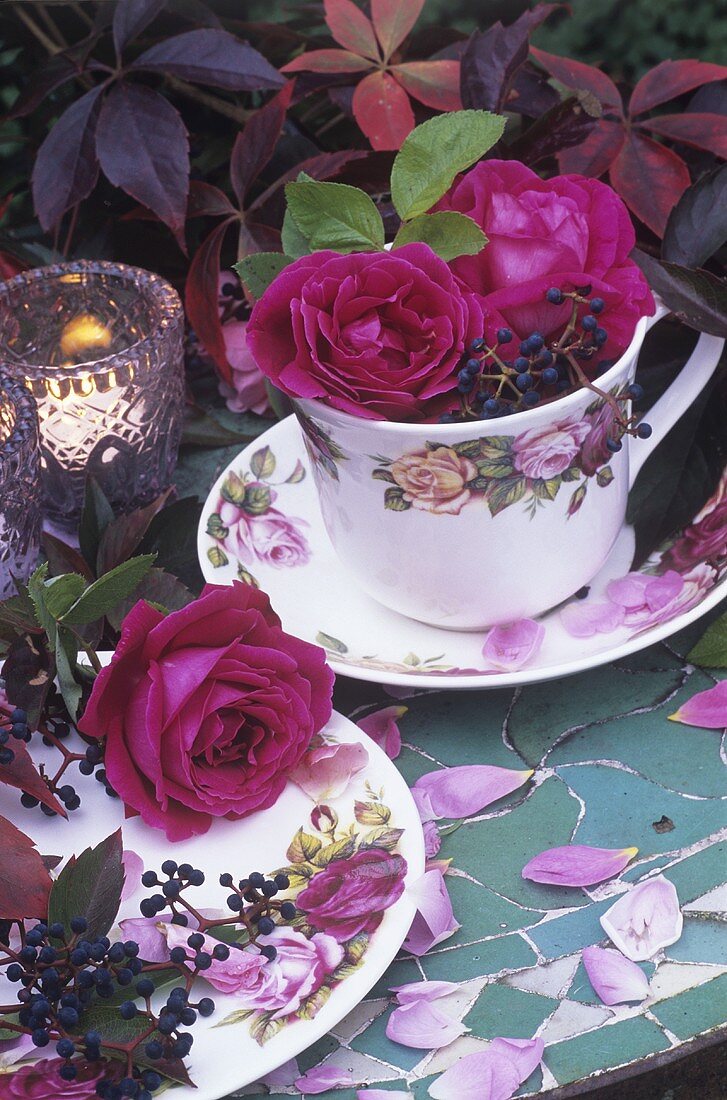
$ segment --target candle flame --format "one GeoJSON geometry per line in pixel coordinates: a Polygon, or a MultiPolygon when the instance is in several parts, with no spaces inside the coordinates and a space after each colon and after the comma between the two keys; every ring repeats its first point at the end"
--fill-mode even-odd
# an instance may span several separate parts
{"type": "Polygon", "coordinates": [[[80,314],[65,324],[62,331],[60,341],[60,348],[63,355],[67,357],[76,358],[85,351],[92,348],[107,348],[111,346],[112,334],[109,328],[98,318],[91,314],[80,314]]]}

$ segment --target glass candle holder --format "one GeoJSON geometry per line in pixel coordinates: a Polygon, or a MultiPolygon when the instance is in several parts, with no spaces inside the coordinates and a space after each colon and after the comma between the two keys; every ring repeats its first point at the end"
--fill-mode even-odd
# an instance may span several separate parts
{"type": "Polygon", "coordinates": [[[183,346],[184,315],[178,294],[165,280],[144,270],[102,261],[80,261],[33,269],[0,284],[0,367],[23,379],[35,399],[40,423],[44,516],[57,526],[73,531],[79,522],[88,474],[96,479],[116,512],[126,511],[151,501],[170,484],[177,457],[184,401],[183,346]]]}
{"type": "Polygon", "coordinates": [[[0,600],[16,594],[15,580],[27,581],[39,558],[42,516],[39,437],[37,413],[34,402],[21,380],[0,373],[0,600]]]}

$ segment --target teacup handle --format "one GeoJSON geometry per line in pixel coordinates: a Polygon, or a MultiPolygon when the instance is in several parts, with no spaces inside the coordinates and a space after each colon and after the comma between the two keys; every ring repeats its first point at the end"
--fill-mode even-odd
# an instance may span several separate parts
{"type": "MultiPolygon", "coordinates": [[[[713,374],[720,359],[725,343],[725,339],[702,333],[691,355],[677,377],[647,414],[647,420],[654,431],[647,441],[640,440],[630,451],[630,488],[645,462],[654,449],[665,437],[679,418],[698,396],[713,374]]],[[[646,332],[671,311],[659,302],[655,315],[647,320],[646,332]]]]}

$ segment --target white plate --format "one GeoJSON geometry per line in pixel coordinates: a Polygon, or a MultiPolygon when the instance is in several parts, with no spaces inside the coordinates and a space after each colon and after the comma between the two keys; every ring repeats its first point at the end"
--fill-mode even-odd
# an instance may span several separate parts
{"type": "MultiPolygon", "coordinates": [[[[250,575],[267,592],[287,631],[327,648],[329,662],[337,673],[363,680],[406,687],[478,689],[530,683],[573,674],[634,653],[682,629],[719,603],[727,594],[727,568],[700,563],[688,576],[683,596],[664,610],[664,618],[647,626],[636,624],[586,638],[574,638],[563,628],[558,609],[540,618],[546,632],[539,650],[523,668],[500,670],[483,658],[484,633],[445,630],[417,622],[390,611],[362,592],[336,555],[325,530],[301,433],[293,416],[270,428],[240,453],[219,477],[205,503],[198,531],[198,555],[206,580],[219,584],[250,575]],[[224,539],[215,538],[207,531],[210,517],[219,513],[222,486],[231,473],[242,479],[266,480],[272,490],[271,507],[260,517],[248,517],[239,510],[241,538],[235,539],[236,526],[230,524],[224,539]],[[253,471],[264,448],[267,460],[265,477],[253,471]]],[[[634,553],[634,531],[625,525],[603,569],[592,582],[588,599],[595,602],[603,598],[608,582],[629,572],[634,553]]],[[[727,496],[727,475],[713,498],[700,515],[727,496]]],[[[660,563],[657,552],[640,568],[647,573],[660,563]]],[[[727,532],[725,528],[723,554],[727,552],[727,532]]]]}
{"type": "MultiPolygon", "coordinates": [[[[228,890],[219,885],[219,875],[227,870],[237,879],[257,869],[265,873],[287,864],[286,848],[301,825],[311,834],[310,812],[314,804],[296,785],[289,783],[276,805],[241,821],[216,820],[206,835],[171,844],[161,832],[148,828],[139,817],[124,820],[122,803],[105,795],[102,785],[82,776],[72,767],[68,774],[82,798],[81,808],[64,821],[20,808],[18,791],[0,784],[0,814],[10,818],[34,839],[41,853],[68,856],[99,842],[121,826],[124,846],[142,857],[146,869],[158,870],[162,861],[170,857],[203,869],[206,884],[189,892],[195,907],[223,909],[228,890]]],[[[191,1029],[195,1042],[186,1064],[197,1088],[177,1086],[168,1094],[176,1100],[216,1100],[262,1077],[306,1049],[356,1007],[390,964],[407,934],[415,909],[406,891],[385,913],[380,926],[372,933],[361,967],[334,987],[329,998],[312,1020],[295,1019],[260,1047],[250,1035],[248,1020],[217,1028],[221,1019],[242,1006],[234,995],[223,995],[201,980],[194,989],[198,995],[212,995],[217,1009],[212,1017],[198,1020],[191,1029]]],[[[370,828],[355,823],[353,809],[354,799],[368,801],[367,781],[391,808],[390,828],[403,829],[397,851],[407,860],[406,886],[417,880],[424,871],[424,844],[419,816],[406,783],[384,752],[349,720],[335,712],[324,732],[343,742],[364,743],[370,760],[339,798],[326,801],[337,810],[342,828],[352,822],[361,833],[370,828]]],[[[139,899],[154,892],[139,885],[139,890],[122,904],[121,917],[139,916],[139,899]]],[[[36,760],[48,759],[57,767],[59,754],[43,747],[37,734],[30,746],[36,760]]],[[[18,990],[2,979],[0,993],[7,998],[8,989],[18,990]]]]}

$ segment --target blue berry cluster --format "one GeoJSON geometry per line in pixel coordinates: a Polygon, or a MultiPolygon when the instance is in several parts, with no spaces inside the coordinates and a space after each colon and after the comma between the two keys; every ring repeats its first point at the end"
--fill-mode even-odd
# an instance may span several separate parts
{"type": "Polygon", "coordinates": [[[15,708],[6,717],[0,714],[0,765],[8,765],[15,760],[15,752],[9,744],[11,739],[27,742],[31,739],[26,712],[20,708],[15,708]]]}

